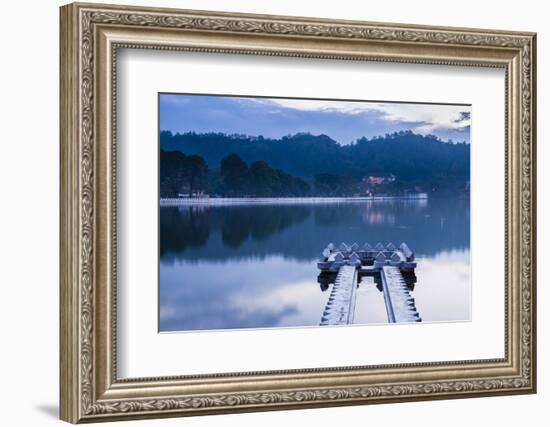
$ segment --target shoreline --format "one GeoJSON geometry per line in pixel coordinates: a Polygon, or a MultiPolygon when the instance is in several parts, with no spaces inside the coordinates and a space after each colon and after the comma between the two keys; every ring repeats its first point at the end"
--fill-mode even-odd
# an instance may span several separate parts
{"type": "Polygon", "coordinates": [[[256,198],[250,197],[228,198],[160,198],[160,206],[177,206],[202,205],[207,206],[226,205],[259,204],[333,204],[355,202],[378,201],[428,201],[428,196],[411,195],[407,196],[382,196],[360,197],[290,197],[272,198],[264,197],[256,198]]]}

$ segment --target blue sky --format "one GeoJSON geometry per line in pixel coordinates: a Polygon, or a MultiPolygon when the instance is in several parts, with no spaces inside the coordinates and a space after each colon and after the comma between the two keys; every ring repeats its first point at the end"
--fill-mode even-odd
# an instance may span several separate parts
{"type": "Polygon", "coordinates": [[[451,139],[456,142],[470,142],[470,107],[461,105],[417,104],[397,103],[291,99],[172,94],[160,94],[160,129],[182,133],[192,131],[199,133],[212,132],[234,133],[275,138],[300,132],[309,132],[316,135],[326,134],[341,144],[348,144],[363,136],[370,138],[402,130],[411,130],[416,133],[425,134],[433,134],[446,141],[451,139]]]}

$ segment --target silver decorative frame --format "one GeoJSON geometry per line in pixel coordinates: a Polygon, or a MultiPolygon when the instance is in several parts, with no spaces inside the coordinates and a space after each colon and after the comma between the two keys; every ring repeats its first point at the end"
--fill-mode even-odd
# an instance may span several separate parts
{"type": "Polygon", "coordinates": [[[535,34],[528,33],[254,15],[77,3],[61,7],[61,34],[60,127],[61,142],[60,295],[60,349],[61,419],[74,423],[96,421],[359,404],[525,393],[536,392],[536,246],[535,121],[535,34]],[[340,367],[334,368],[118,380],[116,373],[116,117],[116,51],[121,47],[338,59],[500,67],[506,69],[506,177],[506,212],[505,355],[503,359],[395,365],[340,367]]]}

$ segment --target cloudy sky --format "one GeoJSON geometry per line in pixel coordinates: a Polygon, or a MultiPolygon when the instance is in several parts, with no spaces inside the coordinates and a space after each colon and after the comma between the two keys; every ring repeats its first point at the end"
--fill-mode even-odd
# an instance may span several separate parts
{"type": "Polygon", "coordinates": [[[160,129],[181,133],[192,131],[199,133],[206,132],[214,132],[233,133],[276,138],[300,132],[309,132],[316,135],[326,134],[341,144],[348,144],[363,136],[370,138],[402,130],[411,130],[416,133],[437,135],[443,141],[470,142],[470,106],[452,105],[320,100],[218,96],[173,94],[160,94],[160,129]]]}

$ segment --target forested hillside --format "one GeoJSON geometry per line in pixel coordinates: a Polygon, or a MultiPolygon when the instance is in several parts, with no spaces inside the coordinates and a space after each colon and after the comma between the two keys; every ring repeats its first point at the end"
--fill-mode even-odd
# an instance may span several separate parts
{"type": "MultiPolygon", "coordinates": [[[[365,177],[394,175],[397,179],[392,184],[378,187],[392,193],[415,189],[431,193],[450,194],[466,191],[469,185],[470,165],[470,144],[445,142],[433,136],[424,136],[408,131],[404,131],[370,139],[362,138],[349,145],[341,145],[326,135],[298,134],[277,139],[270,139],[259,136],[228,135],[220,133],[195,133],[173,134],[169,131],[162,131],[160,135],[160,147],[165,157],[167,152],[182,152],[190,168],[187,173],[190,177],[189,186],[203,189],[210,192],[214,189],[232,195],[245,194],[270,196],[283,195],[348,195],[361,190],[360,184],[365,177]],[[237,179],[226,174],[234,168],[246,168],[247,172],[237,179]],[[221,164],[229,157],[229,163],[224,177],[221,164]],[[252,179],[244,184],[244,175],[252,179]]],[[[163,173],[161,157],[161,175],[172,168],[169,158],[165,158],[166,169],[163,173]]],[[[171,178],[165,177],[165,184],[171,178]]]]}

